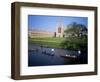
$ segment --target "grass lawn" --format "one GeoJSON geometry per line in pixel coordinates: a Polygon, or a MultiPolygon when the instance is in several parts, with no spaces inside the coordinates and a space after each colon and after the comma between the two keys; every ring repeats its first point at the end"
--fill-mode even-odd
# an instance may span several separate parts
{"type": "Polygon", "coordinates": [[[61,38],[51,37],[47,37],[45,38],[30,38],[28,39],[30,44],[31,43],[32,43],[41,45],[49,47],[60,48],[62,48],[61,44],[65,39],[66,38],[61,38]]]}

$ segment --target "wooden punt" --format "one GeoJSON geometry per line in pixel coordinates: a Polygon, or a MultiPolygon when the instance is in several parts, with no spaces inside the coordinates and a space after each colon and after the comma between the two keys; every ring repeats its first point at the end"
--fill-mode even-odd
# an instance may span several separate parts
{"type": "Polygon", "coordinates": [[[73,55],[74,56],[68,55],[61,55],[61,57],[68,59],[76,59],[77,57],[73,55]]]}

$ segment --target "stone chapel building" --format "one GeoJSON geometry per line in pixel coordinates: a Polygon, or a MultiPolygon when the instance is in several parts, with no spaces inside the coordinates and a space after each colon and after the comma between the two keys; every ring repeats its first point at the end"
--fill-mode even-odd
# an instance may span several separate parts
{"type": "Polygon", "coordinates": [[[37,38],[42,37],[44,37],[42,38],[47,37],[60,37],[58,38],[64,37],[64,27],[62,23],[61,24],[61,20],[57,22],[57,26],[56,27],[55,26],[56,30],[55,32],[50,32],[37,29],[34,29],[28,30],[28,37],[32,38],[39,37],[37,38]]]}

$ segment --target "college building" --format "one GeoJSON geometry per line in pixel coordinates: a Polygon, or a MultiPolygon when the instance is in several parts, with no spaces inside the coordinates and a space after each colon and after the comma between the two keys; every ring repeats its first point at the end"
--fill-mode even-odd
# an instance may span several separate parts
{"type": "Polygon", "coordinates": [[[62,23],[58,23],[56,27],[55,26],[56,30],[55,32],[51,32],[45,31],[38,29],[34,29],[28,30],[28,37],[31,38],[39,37],[37,38],[42,37],[64,37],[64,27],[62,23]]]}

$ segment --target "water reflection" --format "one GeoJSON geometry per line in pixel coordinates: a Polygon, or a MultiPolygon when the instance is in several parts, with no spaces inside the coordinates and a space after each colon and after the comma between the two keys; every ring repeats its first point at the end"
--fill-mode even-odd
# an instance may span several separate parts
{"type": "Polygon", "coordinates": [[[62,65],[77,64],[86,64],[87,62],[87,54],[86,53],[82,53],[79,51],[74,51],[65,49],[53,48],[49,48],[45,46],[46,47],[32,44],[29,44],[28,53],[28,66],[41,66],[56,65],[62,65]],[[70,55],[69,59],[68,56],[66,59],[66,55],[70,55]],[[74,56],[78,58],[72,58],[70,57],[75,57],[74,56]]]}

